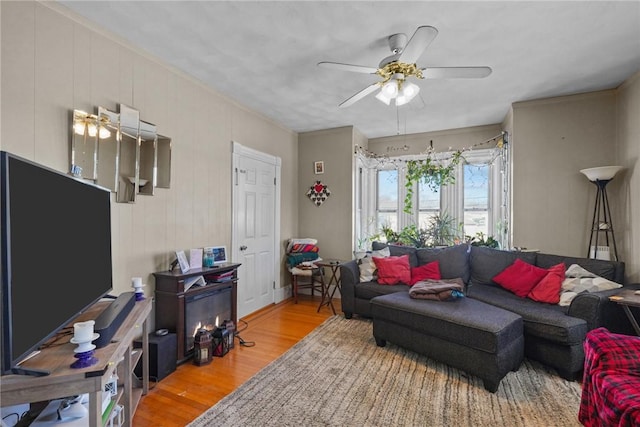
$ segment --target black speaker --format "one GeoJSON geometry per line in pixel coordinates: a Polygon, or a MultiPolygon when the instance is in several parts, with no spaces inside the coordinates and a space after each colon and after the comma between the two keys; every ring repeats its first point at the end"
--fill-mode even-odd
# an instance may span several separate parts
{"type": "MultiPolygon", "coordinates": [[[[163,336],[159,336],[152,332],[149,336],[149,370],[150,380],[154,380],[158,382],[176,369],[177,353],[177,338],[175,333],[169,333],[163,336]]],[[[142,357],[136,366],[134,372],[138,377],[142,377],[142,357]]],[[[133,343],[135,348],[142,348],[142,340],[137,340],[133,343]]]]}

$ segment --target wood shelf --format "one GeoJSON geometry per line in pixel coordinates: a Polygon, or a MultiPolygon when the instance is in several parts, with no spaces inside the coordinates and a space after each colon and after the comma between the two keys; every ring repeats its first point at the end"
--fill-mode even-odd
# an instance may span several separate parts
{"type": "MultiPolygon", "coordinates": [[[[129,372],[129,375],[123,375],[123,386],[119,388],[118,400],[124,407],[124,426],[131,426],[133,415],[141,396],[148,392],[149,379],[148,356],[148,335],[149,317],[152,307],[152,299],[146,299],[137,302],[108,345],[95,350],[94,356],[99,360],[96,364],[88,368],[74,369],[69,366],[74,362],[73,353],[74,345],[67,341],[63,344],[43,349],[40,354],[23,363],[22,368],[46,370],[51,374],[41,377],[35,377],[20,375],[10,375],[2,376],[2,386],[0,390],[0,400],[4,406],[43,401],[81,394],[89,393],[89,425],[95,427],[102,426],[102,392],[114,372],[121,366],[122,372],[129,372]],[[143,376],[141,388],[133,390],[133,382],[131,377],[135,366],[132,362],[134,358],[143,360],[143,376]],[[142,347],[136,356],[132,356],[134,341],[142,333],[142,347]]],[[[81,315],[71,323],[94,319],[110,302],[98,302],[89,310],[81,315]]]]}

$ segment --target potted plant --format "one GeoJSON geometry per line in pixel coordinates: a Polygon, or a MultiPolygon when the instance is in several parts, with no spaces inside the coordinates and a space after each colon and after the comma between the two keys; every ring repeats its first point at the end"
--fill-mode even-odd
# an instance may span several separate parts
{"type": "Polygon", "coordinates": [[[426,237],[429,244],[431,246],[437,247],[450,246],[456,243],[460,238],[460,231],[462,227],[462,224],[457,222],[455,218],[450,215],[446,212],[441,213],[433,216],[430,219],[426,229],[426,237]]]}
{"type": "Polygon", "coordinates": [[[475,236],[471,237],[472,236],[466,236],[467,243],[473,246],[484,246],[492,248],[499,248],[499,241],[495,240],[493,236],[487,236],[485,240],[485,234],[479,231],[475,236]]]}

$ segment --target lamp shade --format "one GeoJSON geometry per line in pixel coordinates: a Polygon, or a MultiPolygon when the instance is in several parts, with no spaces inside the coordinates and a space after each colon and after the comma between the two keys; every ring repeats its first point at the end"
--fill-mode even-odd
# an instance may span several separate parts
{"type": "Polygon", "coordinates": [[[579,170],[591,181],[599,181],[610,180],[624,167],[618,166],[602,166],[604,167],[598,167],[579,170]]]}
{"type": "Polygon", "coordinates": [[[418,86],[410,82],[404,82],[402,89],[398,95],[396,99],[396,105],[400,106],[408,103],[419,93],[420,89],[418,86]]]}

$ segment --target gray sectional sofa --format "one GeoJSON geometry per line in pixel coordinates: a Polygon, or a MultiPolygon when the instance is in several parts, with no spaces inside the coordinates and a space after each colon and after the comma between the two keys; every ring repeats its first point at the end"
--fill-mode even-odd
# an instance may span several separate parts
{"type": "MultiPolygon", "coordinates": [[[[479,301],[485,304],[470,304],[470,310],[482,311],[487,305],[513,313],[522,318],[524,345],[524,356],[536,360],[556,369],[561,376],[567,379],[576,379],[583,368],[584,360],[583,343],[588,331],[602,326],[614,332],[633,334],[630,323],[618,305],[609,301],[608,297],[620,289],[578,294],[568,306],[542,303],[519,297],[493,282],[492,278],[518,259],[545,269],[562,262],[567,268],[574,263],[601,277],[622,284],[624,280],[624,263],[530,252],[505,251],[483,247],[460,245],[437,249],[389,245],[391,256],[408,255],[411,268],[438,260],[442,279],[462,278],[465,284],[465,297],[479,301]]],[[[360,282],[359,262],[354,260],[341,265],[342,309],[346,319],[356,315],[374,318],[374,336],[376,327],[375,310],[382,315],[396,303],[393,299],[381,298],[379,304],[371,303],[374,298],[399,292],[409,293],[410,287],[404,284],[382,285],[374,281],[360,282]]],[[[393,319],[410,318],[407,312],[410,303],[405,301],[398,306],[403,313],[387,315],[388,319],[381,319],[381,323],[391,320],[385,328],[387,337],[376,336],[377,342],[394,341],[389,329],[396,321],[398,329],[405,328],[404,334],[416,332],[416,326],[393,319]]],[[[374,241],[373,250],[380,250],[388,245],[374,241]]],[[[506,370],[515,368],[507,363],[503,363],[506,370]]],[[[430,313],[422,313],[424,318],[431,320],[430,313]]],[[[483,313],[469,313],[469,317],[477,316],[483,313]]],[[[438,302],[438,304],[455,304],[455,302],[438,302]]],[[[640,284],[628,286],[640,289],[640,284]]],[[[464,312],[457,316],[465,316],[464,312]]]]}

